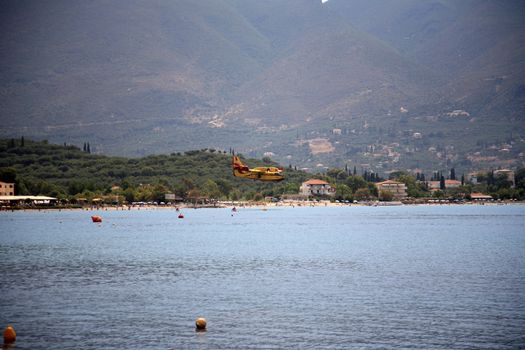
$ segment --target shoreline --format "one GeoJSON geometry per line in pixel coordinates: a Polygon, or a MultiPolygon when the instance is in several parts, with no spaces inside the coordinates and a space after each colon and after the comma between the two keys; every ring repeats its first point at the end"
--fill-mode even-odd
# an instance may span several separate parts
{"type": "Polygon", "coordinates": [[[381,202],[377,201],[352,203],[339,203],[327,201],[314,202],[296,201],[288,201],[284,202],[222,202],[215,204],[200,204],[182,203],[179,205],[153,205],[149,204],[143,205],[122,205],[118,206],[114,205],[88,206],[79,207],[63,206],[20,207],[1,207],[0,211],[69,211],[126,211],[171,210],[176,211],[192,209],[247,209],[284,208],[307,207],[379,207],[402,206],[446,206],[469,205],[490,206],[513,205],[525,205],[524,201],[484,201],[477,202],[473,201],[465,202],[418,202],[412,203],[394,202],[381,202]]]}

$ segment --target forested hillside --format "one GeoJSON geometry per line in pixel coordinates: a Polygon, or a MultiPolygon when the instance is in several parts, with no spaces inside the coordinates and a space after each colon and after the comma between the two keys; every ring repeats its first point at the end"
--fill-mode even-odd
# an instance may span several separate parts
{"type": "MultiPolygon", "coordinates": [[[[110,202],[125,202],[144,201],[164,202],[166,193],[175,194],[180,200],[191,201],[198,199],[262,200],[265,196],[280,197],[287,194],[296,195],[302,182],[313,177],[327,181],[336,189],[335,196],[330,199],[349,201],[354,200],[392,200],[392,194],[378,193],[375,183],[385,180],[380,174],[367,171],[359,172],[356,167],[343,169],[333,168],[322,174],[308,174],[289,166],[284,170],[285,180],[278,183],[265,183],[232,177],[231,168],[231,155],[226,151],[206,149],[137,158],[110,157],[90,154],[90,143],[85,143],[82,149],[72,145],[54,145],[45,141],[37,142],[20,139],[0,140],[0,181],[15,182],[17,195],[46,195],[70,200],[79,199],[91,200],[97,198],[110,202]]],[[[455,168],[448,173],[420,174],[415,175],[402,171],[391,173],[389,178],[406,183],[409,198],[430,197],[456,199],[465,199],[473,192],[491,193],[496,199],[525,199],[525,167],[516,172],[515,189],[505,176],[495,176],[493,171],[478,173],[478,184],[474,185],[465,182],[463,186],[449,190],[431,192],[424,181],[434,178],[449,179],[455,168]]],[[[244,160],[251,166],[277,165],[267,158],[261,160],[251,159],[244,160]]]]}
{"type": "MultiPolygon", "coordinates": [[[[91,199],[96,196],[119,195],[129,201],[164,201],[165,193],[173,193],[184,199],[194,198],[233,199],[260,199],[265,196],[279,196],[286,193],[297,193],[300,183],[307,178],[306,173],[289,168],[284,170],[285,180],[278,183],[263,183],[233,177],[231,167],[231,155],[225,151],[210,149],[206,149],[138,158],[111,157],[89,154],[89,144],[82,149],[71,145],[57,145],[19,139],[17,140],[0,140],[0,176],[3,181],[16,182],[16,194],[47,195],[62,198],[84,198],[91,199]]],[[[267,159],[262,160],[248,159],[247,163],[251,166],[267,164],[276,165],[267,159]]]]}

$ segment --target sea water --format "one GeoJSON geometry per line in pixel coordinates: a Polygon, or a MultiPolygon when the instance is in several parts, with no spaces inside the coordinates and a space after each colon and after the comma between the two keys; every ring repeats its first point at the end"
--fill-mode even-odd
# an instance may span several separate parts
{"type": "Polygon", "coordinates": [[[525,349],[525,205],[478,206],[309,207],[254,209],[184,209],[184,220],[173,210],[0,212],[0,328],[12,324],[18,335],[15,349],[389,349],[525,349]],[[207,332],[195,332],[196,317],[205,317],[208,322],[207,332]],[[102,224],[91,223],[90,215],[103,216],[102,224]]]}

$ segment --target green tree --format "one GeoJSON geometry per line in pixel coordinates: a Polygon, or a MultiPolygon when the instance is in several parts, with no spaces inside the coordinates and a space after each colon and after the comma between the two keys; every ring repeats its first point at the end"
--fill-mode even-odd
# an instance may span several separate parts
{"type": "Polygon", "coordinates": [[[124,191],[124,196],[125,200],[129,203],[131,203],[136,201],[136,195],[135,190],[129,187],[127,187],[124,191]]]}
{"type": "Polygon", "coordinates": [[[516,188],[525,190],[525,168],[521,168],[517,170],[515,174],[515,178],[516,188]]]}
{"type": "Polygon", "coordinates": [[[344,184],[338,184],[336,188],[335,198],[339,200],[352,200],[353,196],[352,195],[352,191],[350,187],[344,184]]]}
{"type": "Polygon", "coordinates": [[[402,176],[405,176],[410,175],[405,171],[394,171],[389,174],[389,179],[391,180],[395,180],[402,176]]]}
{"type": "Polygon", "coordinates": [[[242,196],[240,191],[237,189],[232,189],[234,190],[230,191],[229,196],[230,200],[234,201],[238,201],[241,197],[242,196]]]}
{"type": "Polygon", "coordinates": [[[219,190],[224,197],[228,197],[230,192],[231,191],[233,187],[231,183],[227,180],[223,179],[218,179],[215,181],[219,189],[219,190]]]}
{"type": "Polygon", "coordinates": [[[150,199],[157,202],[161,202],[165,200],[165,193],[169,193],[169,189],[165,186],[159,183],[159,184],[154,185],[151,191],[151,195],[150,199]]]}
{"type": "Polygon", "coordinates": [[[393,193],[387,190],[381,190],[379,194],[379,199],[382,201],[392,201],[394,197],[393,193]]]}
{"type": "Polygon", "coordinates": [[[407,187],[407,193],[409,197],[415,197],[413,198],[421,197],[425,195],[425,191],[424,186],[420,183],[418,183],[414,177],[411,175],[405,174],[398,177],[396,181],[403,182],[407,187]]]}
{"type": "Polygon", "coordinates": [[[203,196],[210,199],[217,199],[220,197],[221,193],[218,186],[213,180],[209,179],[203,184],[201,188],[201,192],[202,196],[203,196]]]}
{"type": "Polygon", "coordinates": [[[504,174],[497,174],[494,178],[494,180],[493,187],[495,191],[499,191],[501,189],[508,189],[512,186],[512,182],[508,180],[508,177],[504,174]]]}
{"type": "Polygon", "coordinates": [[[284,194],[297,194],[299,193],[300,185],[297,183],[293,182],[289,182],[282,185],[281,186],[281,193],[284,194]]]}
{"type": "Polygon", "coordinates": [[[191,200],[196,202],[201,196],[200,190],[196,188],[192,188],[192,189],[188,191],[187,198],[191,200]]]}
{"type": "Polygon", "coordinates": [[[0,168],[0,181],[10,183],[15,183],[17,179],[17,172],[15,168],[11,167],[6,167],[4,168],[0,168]]]}
{"type": "Polygon", "coordinates": [[[372,198],[372,194],[370,192],[369,188],[359,188],[354,194],[354,199],[361,200],[368,200],[372,198]]]}
{"type": "Polygon", "coordinates": [[[445,196],[444,192],[440,190],[436,190],[438,191],[434,191],[432,196],[439,199],[442,198],[446,197],[445,196]]]}
{"type": "Polygon", "coordinates": [[[343,181],[348,177],[347,172],[342,169],[332,168],[327,171],[327,176],[333,178],[331,179],[343,181]]]}
{"type": "Polygon", "coordinates": [[[350,176],[346,179],[345,184],[351,188],[353,193],[355,193],[358,189],[367,187],[367,183],[361,176],[357,175],[353,176],[350,176]]]}

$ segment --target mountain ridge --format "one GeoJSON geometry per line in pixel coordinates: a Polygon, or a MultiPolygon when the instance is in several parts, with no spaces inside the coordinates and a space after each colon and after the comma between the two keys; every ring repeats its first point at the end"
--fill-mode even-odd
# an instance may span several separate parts
{"type": "Polygon", "coordinates": [[[350,163],[380,169],[442,167],[451,162],[464,164],[465,169],[523,163],[525,93],[525,51],[521,46],[525,33],[521,20],[525,7],[518,2],[473,0],[466,2],[435,0],[325,2],[302,0],[283,1],[207,0],[196,2],[188,0],[123,1],[107,2],[97,0],[89,2],[56,2],[45,4],[28,1],[4,2],[0,17],[0,48],[4,54],[0,58],[0,137],[24,136],[78,144],[89,139],[96,152],[134,156],[209,147],[226,149],[231,146],[257,157],[270,153],[279,161],[312,167],[350,163]],[[367,156],[369,148],[394,148],[399,157],[367,156]],[[510,154],[492,154],[478,145],[487,144],[504,149],[503,143],[514,144],[510,154]],[[318,138],[331,145],[330,152],[316,154],[308,144],[318,138]],[[454,147],[451,160],[431,152],[447,144],[454,147]],[[421,133],[422,142],[406,136],[421,133]],[[468,160],[480,158],[493,160],[479,163],[468,160]]]}

